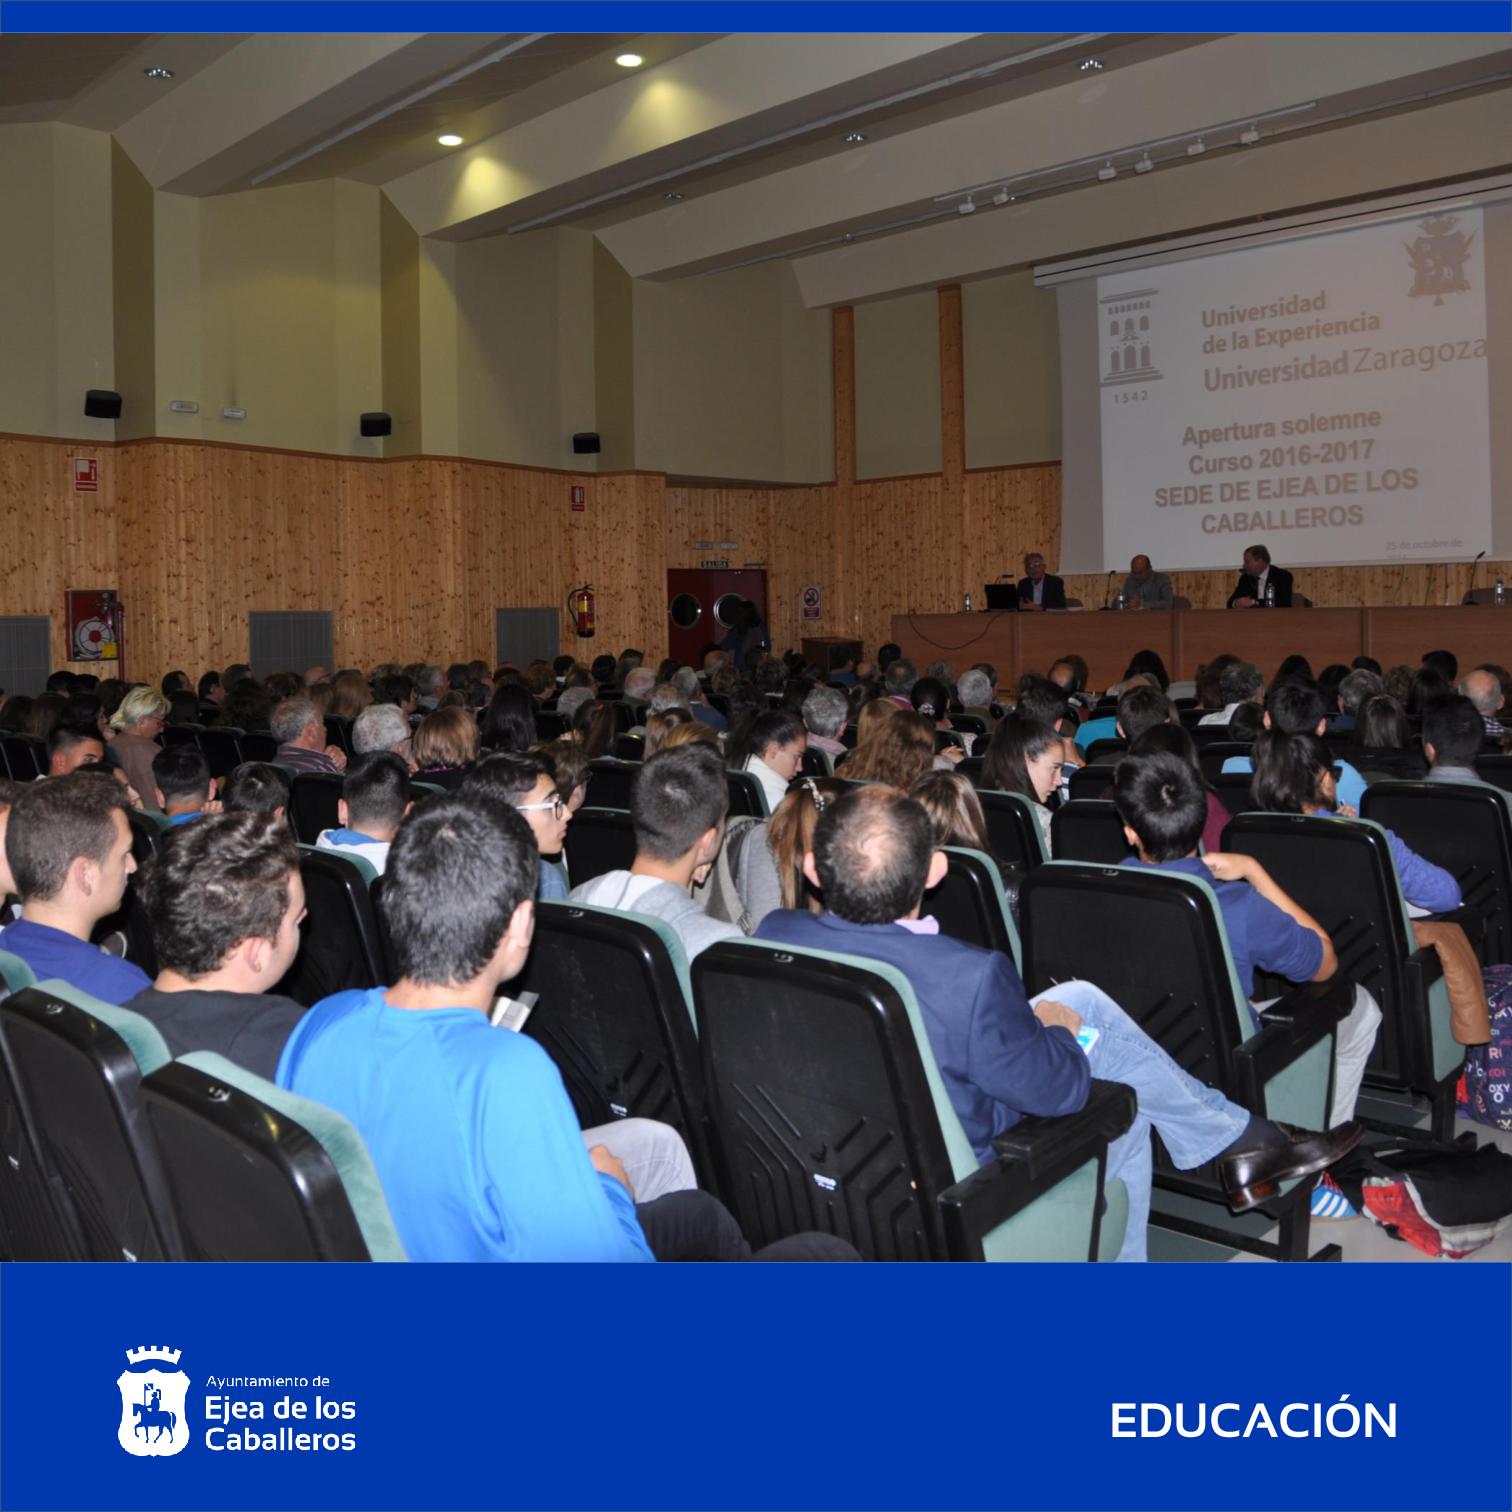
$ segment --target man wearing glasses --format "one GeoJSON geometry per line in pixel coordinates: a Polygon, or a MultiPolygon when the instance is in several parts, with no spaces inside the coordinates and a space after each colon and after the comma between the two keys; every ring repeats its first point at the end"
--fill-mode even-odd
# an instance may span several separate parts
{"type": "Polygon", "coordinates": [[[540,855],[537,899],[558,902],[568,896],[567,881],[559,865],[547,858],[561,856],[571,815],[557,790],[554,768],[548,759],[535,754],[501,754],[488,757],[467,774],[459,790],[471,794],[482,794],[502,800],[517,810],[528,823],[540,855]]]}

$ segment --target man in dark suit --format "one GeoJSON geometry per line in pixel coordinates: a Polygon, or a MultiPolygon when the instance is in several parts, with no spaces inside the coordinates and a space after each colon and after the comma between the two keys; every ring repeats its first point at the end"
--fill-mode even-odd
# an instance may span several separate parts
{"type": "Polygon", "coordinates": [[[1020,610],[1036,610],[1065,609],[1066,601],[1064,583],[1060,577],[1048,574],[1043,556],[1035,551],[1024,558],[1025,577],[1018,582],[1018,606],[1020,610]]]}
{"type": "Polygon", "coordinates": [[[947,866],[922,805],[892,789],[872,784],[825,805],[803,864],[806,877],[822,894],[827,912],[816,916],[806,909],[773,911],[758,926],[758,939],[869,958],[895,967],[910,982],[944,1087],[979,1160],[993,1160],[992,1140],[1027,1114],[1056,1117],[1082,1109],[1092,1077],[1126,1084],[1136,1091],[1139,1111],[1129,1131],[1109,1147],[1108,1175],[1123,1179],[1130,1203],[1122,1260],[1144,1260],[1152,1175],[1150,1130],[1154,1126],[1177,1168],[1190,1169],[1216,1158],[1231,1206],[1240,1211],[1262,1200],[1267,1183],[1316,1172],[1352,1148],[1360,1133],[1353,1122],[1323,1135],[1257,1118],[1181,1070],[1106,994],[1087,981],[1061,983],[1030,1002],[1011,958],[940,934],[936,920],[920,917],[925,889],[942,881],[947,866]],[[1085,1051],[1077,1038],[1084,1025],[1098,1032],[1085,1051]]]}
{"type": "Polygon", "coordinates": [[[1262,543],[1250,547],[1244,552],[1242,573],[1227,602],[1227,607],[1292,607],[1293,575],[1286,570],[1272,565],[1269,551],[1262,543]]]}

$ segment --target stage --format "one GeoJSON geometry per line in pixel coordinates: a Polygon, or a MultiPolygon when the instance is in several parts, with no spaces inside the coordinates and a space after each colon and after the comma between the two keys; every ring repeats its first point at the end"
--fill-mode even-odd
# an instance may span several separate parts
{"type": "Polygon", "coordinates": [[[1084,611],[893,615],[892,637],[921,672],[933,660],[948,659],[959,673],[977,661],[991,663],[1006,687],[1025,671],[1044,672],[1059,657],[1074,652],[1088,661],[1091,687],[1101,689],[1119,680],[1133,652],[1150,648],[1161,655],[1173,679],[1193,679],[1198,665],[1225,651],[1253,660],[1268,677],[1286,655],[1299,652],[1308,657],[1315,673],[1332,662],[1349,663],[1361,653],[1376,658],[1384,669],[1401,662],[1415,668],[1426,651],[1445,648],[1455,654],[1464,670],[1486,661],[1507,665],[1512,658],[1512,604],[1503,609],[1489,606],[1266,610],[1084,611]]]}

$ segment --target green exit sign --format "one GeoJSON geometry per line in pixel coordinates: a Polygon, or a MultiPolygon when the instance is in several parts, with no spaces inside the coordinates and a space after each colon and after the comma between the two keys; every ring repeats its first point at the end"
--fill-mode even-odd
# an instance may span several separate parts
{"type": "Polygon", "coordinates": [[[698,563],[698,567],[702,569],[728,569],[730,564],[728,559],[701,559],[698,563]]]}

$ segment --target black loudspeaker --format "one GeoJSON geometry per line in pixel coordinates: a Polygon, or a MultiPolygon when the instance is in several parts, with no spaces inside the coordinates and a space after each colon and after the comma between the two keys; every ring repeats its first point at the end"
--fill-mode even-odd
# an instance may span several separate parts
{"type": "Polygon", "coordinates": [[[574,454],[595,454],[601,452],[601,439],[599,433],[575,433],[572,438],[572,447],[574,454]]]}
{"type": "Polygon", "coordinates": [[[379,437],[391,435],[392,430],[392,420],[390,414],[383,412],[368,412],[360,415],[360,433],[362,437],[379,437]]]}
{"type": "Polygon", "coordinates": [[[86,391],[84,407],[85,416],[93,418],[118,419],[122,411],[122,396],[114,391],[91,389],[86,391]]]}

